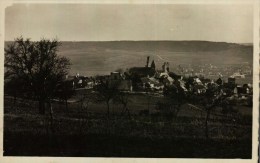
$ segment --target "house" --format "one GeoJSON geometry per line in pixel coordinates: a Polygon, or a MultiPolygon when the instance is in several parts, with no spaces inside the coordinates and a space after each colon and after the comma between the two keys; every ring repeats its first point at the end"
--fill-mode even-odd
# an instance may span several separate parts
{"type": "Polygon", "coordinates": [[[249,84],[244,84],[243,86],[241,85],[237,85],[234,89],[234,94],[239,95],[247,95],[252,94],[253,91],[251,85],[249,84]]]}
{"type": "Polygon", "coordinates": [[[181,89],[185,92],[187,92],[188,91],[186,87],[186,84],[184,80],[178,80],[178,84],[181,89]]]}
{"type": "Polygon", "coordinates": [[[66,76],[64,82],[69,83],[67,84],[70,88],[74,89],[75,87],[74,76],[66,76]]]}
{"type": "Polygon", "coordinates": [[[163,84],[169,86],[167,85],[172,85],[173,84],[175,80],[169,76],[168,76],[164,78],[163,77],[162,82],[163,84]]]}
{"type": "Polygon", "coordinates": [[[193,80],[194,85],[203,85],[203,84],[199,78],[198,77],[194,77],[193,80]]]}
{"type": "Polygon", "coordinates": [[[111,72],[110,77],[109,75],[109,80],[123,80],[124,79],[123,75],[119,72],[111,72]]]}
{"type": "Polygon", "coordinates": [[[152,77],[153,78],[144,77],[140,79],[142,80],[141,81],[144,89],[147,88],[151,88],[152,89],[156,87],[157,87],[157,88],[162,86],[164,84],[159,84],[160,82],[156,79],[152,77]]]}
{"type": "Polygon", "coordinates": [[[130,80],[125,80],[124,76],[119,72],[111,72],[109,78],[108,83],[108,87],[111,88],[118,89],[116,90],[123,91],[132,91],[132,81],[130,80]]]}
{"type": "Polygon", "coordinates": [[[242,86],[241,85],[237,85],[234,89],[234,94],[238,94],[236,95],[240,94],[243,94],[244,92],[244,90],[242,86]]]}
{"type": "Polygon", "coordinates": [[[158,91],[162,91],[164,87],[165,86],[161,83],[158,83],[154,84],[154,89],[158,91]]]}
{"type": "Polygon", "coordinates": [[[228,78],[228,84],[233,85],[237,84],[236,83],[236,78],[235,78],[231,76],[231,77],[228,78]]]}
{"type": "Polygon", "coordinates": [[[216,81],[216,82],[219,86],[222,85],[223,85],[223,80],[220,78],[219,77],[216,81]]]}
{"type": "Polygon", "coordinates": [[[85,88],[89,89],[93,89],[94,85],[95,85],[95,81],[91,78],[89,78],[85,80],[85,88]]]}
{"type": "Polygon", "coordinates": [[[95,83],[100,84],[101,82],[105,82],[109,80],[110,79],[110,75],[106,75],[98,76],[100,75],[96,76],[95,77],[95,83]]]}
{"type": "Polygon", "coordinates": [[[196,94],[201,94],[206,92],[206,87],[202,85],[194,85],[193,88],[193,92],[196,94]]]}
{"type": "Polygon", "coordinates": [[[202,78],[200,79],[203,85],[206,85],[212,82],[213,81],[207,78],[202,78]]]}
{"type": "Polygon", "coordinates": [[[155,68],[155,64],[153,60],[151,67],[149,67],[149,55],[147,58],[147,63],[145,67],[134,67],[130,68],[128,72],[130,76],[135,77],[140,77],[138,78],[147,77],[151,77],[155,75],[156,71],[155,68]]]}
{"type": "Polygon", "coordinates": [[[169,76],[175,80],[183,79],[184,78],[180,75],[178,75],[172,72],[169,72],[169,76]]]}
{"type": "Polygon", "coordinates": [[[144,77],[152,77],[154,76],[156,72],[155,69],[154,69],[150,67],[132,67],[134,68],[130,68],[129,71],[130,75],[132,76],[136,76],[141,78],[144,77]]]}
{"type": "Polygon", "coordinates": [[[244,93],[247,94],[252,94],[253,93],[253,89],[251,84],[244,84],[243,87],[244,93]]]}
{"type": "Polygon", "coordinates": [[[163,78],[169,76],[167,71],[166,73],[164,70],[157,70],[155,74],[155,77],[158,78],[163,78]]]}
{"type": "Polygon", "coordinates": [[[71,82],[72,88],[75,89],[80,88],[84,88],[86,85],[86,81],[88,78],[89,77],[81,76],[78,74],[75,76],[66,76],[65,81],[67,81],[71,82]]]}
{"type": "Polygon", "coordinates": [[[121,80],[118,85],[117,88],[119,91],[128,91],[129,92],[130,90],[130,93],[133,89],[132,85],[132,81],[130,80],[121,80]]]}
{"type": "Polygon", "coordinates": [[[245,75],[240,73],[241,72],[236,72],[230,77],[235,78],[245,78],[245,75]]]}
{"type": "Polygon", "coordinates": [[[197,94],[205,93],[206,91],[206,87],[198,77],[191,77],[187,79],[186,83],[185,83],[182,85],[186,88],[185,86],[187,86],[188,90],[193,92],[197,94]]]}
{"type": "Polygon", "coordinates": [[[224,92],[225,92],[230,95],[234,93],[234,90],[236,86],[235,84],[225,83],[224,82],[223,87],[224,92]]]}

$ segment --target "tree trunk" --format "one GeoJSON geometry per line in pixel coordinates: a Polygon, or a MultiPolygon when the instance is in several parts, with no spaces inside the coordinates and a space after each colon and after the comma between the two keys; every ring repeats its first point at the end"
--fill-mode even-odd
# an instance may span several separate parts
{"type": "Polygon", "coordinates": [[[16,92],[13,97],[13,102],[12,109],[15,107],[17,99],[17,97],[16,92]]]}
{"type": "Polygon", "coordinates": [[[122,117],[125,113],[126,112],[125,107],[122,107],[121,115],[122,117]]]}
{"type": "Polygon", "coordinates": [[[208,123],[210,115],[210,110],[208,107],[207,112],[205,123],[205,135],[207,139],[209,138],[208,127],[208,123]]]}
{"type": "Polygon", "coordinates": [[[40,99],[39,102],[39,114],[44,115],[45,113],[45,104],[44,100],[40,99]]]}
{"type": "Polygon", "coordinates": [[[66,111],[68,111],[68,99],[65,100],[66,107],[66,111]]]}
{"type": "Polygon", "coordinates": [[[83,110],[84,109],[83,106],[83,99],[84,98],[80,99],[80,109],[83,110]]]}
{"type": "Polygon", "coordinates": [[[150,96],[148,96],[148,110],[150,113],[150,96]]]}
{"type": "Polygon", "coordinates": [[[50,100],[48,103],[48,104],[50,116],[50,126],[52,133],[54,132],[53,121],[53,110],[52,105],[50,100]]]}
{"type": "Polygon", "coordinates": [[[125,106],[127,113],[128,111],[128,115],[129,119],[131,119],[131,115],[129,109],[128,110],[127,106],[125,106]]]}
{"type": "Polygon", "coordinates": [[[177,105],[178,109],[177,107],[175,117],[176,119],[181,109],[182,104],[179,104],[177,105]]]}
{"type": "Polygon", "coordinates": [[[109,101],[106,102],[107,106],[107,114],[109,120],[110,114],[110,110],[109,101]]]}

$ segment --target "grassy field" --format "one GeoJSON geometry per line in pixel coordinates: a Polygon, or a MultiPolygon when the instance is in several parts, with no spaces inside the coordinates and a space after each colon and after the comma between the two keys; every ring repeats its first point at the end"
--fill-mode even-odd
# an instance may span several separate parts
{"type": "Polygon", "coordinates": [[[103,157],[155,157],[202,158],[251,158],[252,114],[251,108],[240,106],[238,108],[240,114],[236,115],[221,115],[217,108],[212,115],[209,124],[209,132],[210,138],[206,140],[204,132],[205,112],[189,108],[187,104],[182,107],[178,117],[171,120],[161,116],[139,115],[139,110],[147,109],[148,100],[150,109],[153,110],[156,102],[162,100],[158,97],[149,98],[144,95],[132,95],[129,107],[131,114],[131,119],[126,115],[120,115],[121,109],[120,105],[111,103],[112,112],[110,119],[106,119],[106,105],[102,103],[91,103],[87,110],[81,109],[79,103],[69,103],[69,110],[65,110],[65,104],[53,103],[54,118],[52,127],[48,112],[45,116],[37,115],[37,102],[19,99],[16,106],[12,107],[12,102],[10,97],[5,97],[4,105],[4,156],[16,155],[21,156],[80,156],[103,157]]]}

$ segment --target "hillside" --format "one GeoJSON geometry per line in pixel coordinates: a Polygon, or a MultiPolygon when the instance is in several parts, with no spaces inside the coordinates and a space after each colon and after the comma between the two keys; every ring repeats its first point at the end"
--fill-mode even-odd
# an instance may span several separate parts
{"type": "Polygon", "coordinates": [[[73,66],[72,64],[71,74],[78,72],[83,75],[87,75],[106,74],[119,68],[128,68],[134,66],[144,66],[146,63],[146,57],[149,56],[154,59],[158,68],[161,68],[162,63],[166,61],[170,62],[171,67],[182,64],[198,64],[211,63],[216,65],[229,64],[239,64],[243,62],[247,62],[251,64],[253,60],[253,46],[246,44],[239,44],[220,42],[196,41],[105,41],[103,42],[62,42],[62,45],[59,50],[59,54],[67,57],[71,59],[73,66]]]}
{"type": "Polygon", "coordinates": [[[209,51],[213,52],[214,51],[222,51],[230,49],[235,49],[244,50],[252,48],[253,47],[247,44],[238,44],[222,42],[197,41],[102,41],[100,42],[62,42],[64,46],[64,48],[72,48],[74,47],[81,48],[86,46],[90,48],[98,47],[101,49],[127,50],[144,51],[149,51],[162,50],[169,51],[182,52],[209,51]]]}

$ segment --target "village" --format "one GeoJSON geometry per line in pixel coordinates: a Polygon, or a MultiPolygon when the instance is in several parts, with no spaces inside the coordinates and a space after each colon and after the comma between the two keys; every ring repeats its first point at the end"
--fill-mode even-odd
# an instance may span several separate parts
{"type": "Polygon", "coordinates": [[[157,68],[154,59],[150,64],[150,57],[148,56],[144,67],[132,67],[123,72],[123,70],[111,72],[110,75],[97,76],[93,77],[82,76],[78,74],[74,76],[66,76],[66,82],[68,82],[70,86],[70,89],[79,90],[85,89],[90,90],[94,90],[94,88],[102,83],[107,83],[110,88],[115,87],[116,85],[116,89],[121,92],[125,92],[133,94],[147,94],[157,96],[163,96],[164,90],[167,87],[172,86],[180,88],[183,92],[195,95],[199,95],[205,93],[208,87],[213,85],[221,89],[222,94],[230,99],[235,99],[239,103],[247,105],[252,105],[252,100],[253,90],[251,82],[246,83],[236,82],[245,78],[246,75],[251,75],[251,71],[250,67],[245,66],[241,66],[238,68],[226,67],[218,68],[215,66],[210,65],[194,66],[194,68],[190,69],[179,66],[176,70],[177,74],[174,72],[170,71],[170,62],[164,62],[161,68],[157,68]],[[204,66],[210,66],[209,70],[204,66]],[[210,72],[210,68],[215,71],[210,72]]]}

